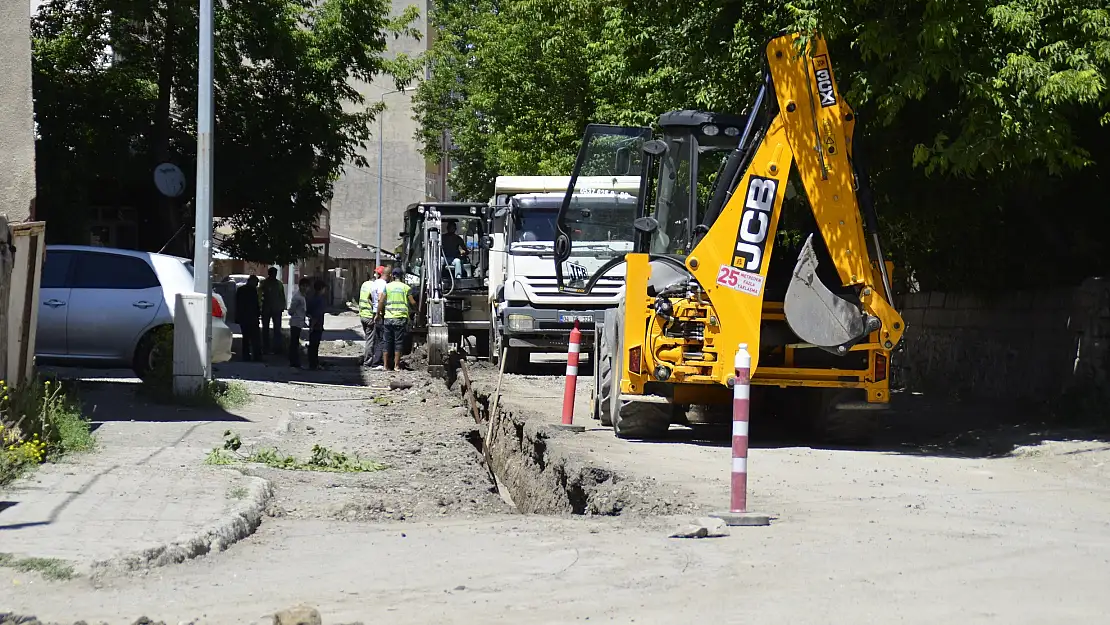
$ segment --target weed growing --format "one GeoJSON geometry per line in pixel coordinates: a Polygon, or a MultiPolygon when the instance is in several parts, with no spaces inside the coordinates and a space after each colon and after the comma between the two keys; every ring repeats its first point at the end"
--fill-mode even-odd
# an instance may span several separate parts
{"type": "Polygon", "coordinates": [[[89,422],[82,417],[80,406],[58,381],[35,378],[17,388],[9,387],[5,381],[0,380],[0,478],[0,485],[10,482],[31,467],[46,461],[56,459],[68,453],[88,450],[95,446],[95,439],[91,432],[89,422]]]}
{"type": "Polygon", "coordinates": [[[303,460],[291,455],[283,454],[272,448],[263,448],[248,454],[242,454],[238,451],[242,444],[239,436],[230,431],[225,431],[223,447],[213,448],[206,458],[205,463],[210,465],[223,466],[239,463],[255,463],[278,469],[296,471],[313,471],[347,473],[380,471],[389,468],[382,463],[332,450],[320,445],[314,445],[309,458],[303,460]]]}
{"type": "Polygon", "coordinates": [[[202,408],[218,407],[228,410],[240,407],[250,402],[250,394],[241,382],[228,382],[220,380],[211,380],[195,393],[186,395],[176,394],[173,389],[173,334],[172,325],[157,329],[154,337],[155,343],[155,351],[161,354],[154,367],[143,381],[141,388],[143,394],[160,403],[180,405],[202,408]]]}
{"type": "Polygon", "coordinates": [[[0,553],[0,567],[11,568],[23,572],[38,572],[44,579],[62,581],[70,579],[76,575],[72,565],[64,561],[50,558],[18,558],[10,554],[0,553]]]}

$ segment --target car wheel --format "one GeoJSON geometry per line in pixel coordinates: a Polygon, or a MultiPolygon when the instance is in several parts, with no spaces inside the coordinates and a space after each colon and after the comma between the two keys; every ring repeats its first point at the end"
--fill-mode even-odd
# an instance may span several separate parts
{"type": "Polygon", "coordinates": [[[150,331],[141,339],[135,351],[132,367],[137,376],[145,381],[151,379],[156,371],[163,367],[165,359],[172,359],[172,326],[164,326],[150,331]]]}

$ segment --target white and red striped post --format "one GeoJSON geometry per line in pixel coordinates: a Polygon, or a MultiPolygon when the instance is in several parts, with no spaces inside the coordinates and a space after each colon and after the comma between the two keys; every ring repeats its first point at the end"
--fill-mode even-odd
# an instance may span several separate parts
{"type": "Polygon", "coordinates": [[[751,356],[747,350],[747,344],[740,343],[734,362],[735,372],[733,391],[733,411],[730,509],[728,513],[713,514],[712,516],[723,519],[728,525],[769,525],[770,517],[762,514],[752,513],[747,510],[747,465],[749,440],[751,356]]]}
{"type": "Polygon", "coordinates": [[[733,392],[732,453],[731,496],[730,513],[746,513],[747,485],[747,464],[750,409],[750,377],[751,357],[747,350],[747,344],[740,344],[735,359],[735,381],[733,392]]]}
{"type": "Polygon", "coordinates": [[[568,352],[562,414],[562,426],[573,426],[573,416],[575,400],[581,337],[578,320],[576,321],[570,334],[568,352]]]}

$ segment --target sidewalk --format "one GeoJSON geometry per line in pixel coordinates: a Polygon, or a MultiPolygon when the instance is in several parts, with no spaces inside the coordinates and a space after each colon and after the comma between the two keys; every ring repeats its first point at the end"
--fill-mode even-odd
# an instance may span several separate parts
{"type": "Polygon", "coordinates": [[[208,451],[220,444],[223,431],[244,418],[219,410],[188,410],[170,406],[146,406],[133,399],[130,391],[117,382],[86,394],[86,400],[99,401],[91,418],[97,426],[98,449],[66,459],[62,463],[44,465],[0,493],[0,552],[19,558],[35,557],[65,560],[82,574],[110,568],[134,569],[181,561],[211,551],[222,550],[255,530],[271,489],[266,481],[229,469],[202,464],[208,451]]]}

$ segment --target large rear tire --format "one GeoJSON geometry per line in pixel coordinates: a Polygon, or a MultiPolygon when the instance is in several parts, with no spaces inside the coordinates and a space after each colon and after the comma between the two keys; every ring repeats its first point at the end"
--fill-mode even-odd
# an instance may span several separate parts
{"type": "Polygon", "coordinates": [[[609,349],[603,349],[610,357],[610,382],[608,394],[609,417],[616,436],[623,439],[637,439],[650,440],[664,437],[669,429],[672,412],[670,405],[651,402],[621,400],[619,387],[624,359],[623,336],[623,320],[624,308],[622,304],[615,312],[606,315],[608,332],[602,334],[610,334],[609,349]]]}
{"type": "Polygon", "coordinates": [[[614,378],[613,364],[614,360],[614,347],[610,341],[610,332],[607,325],[599,330],[599,337],[596,363],[597,389],[595,400],[595,411],[602,426],[612,427],[611,406],[611,397],[615,385],[619,384],[619,380],[614,378]]]}

